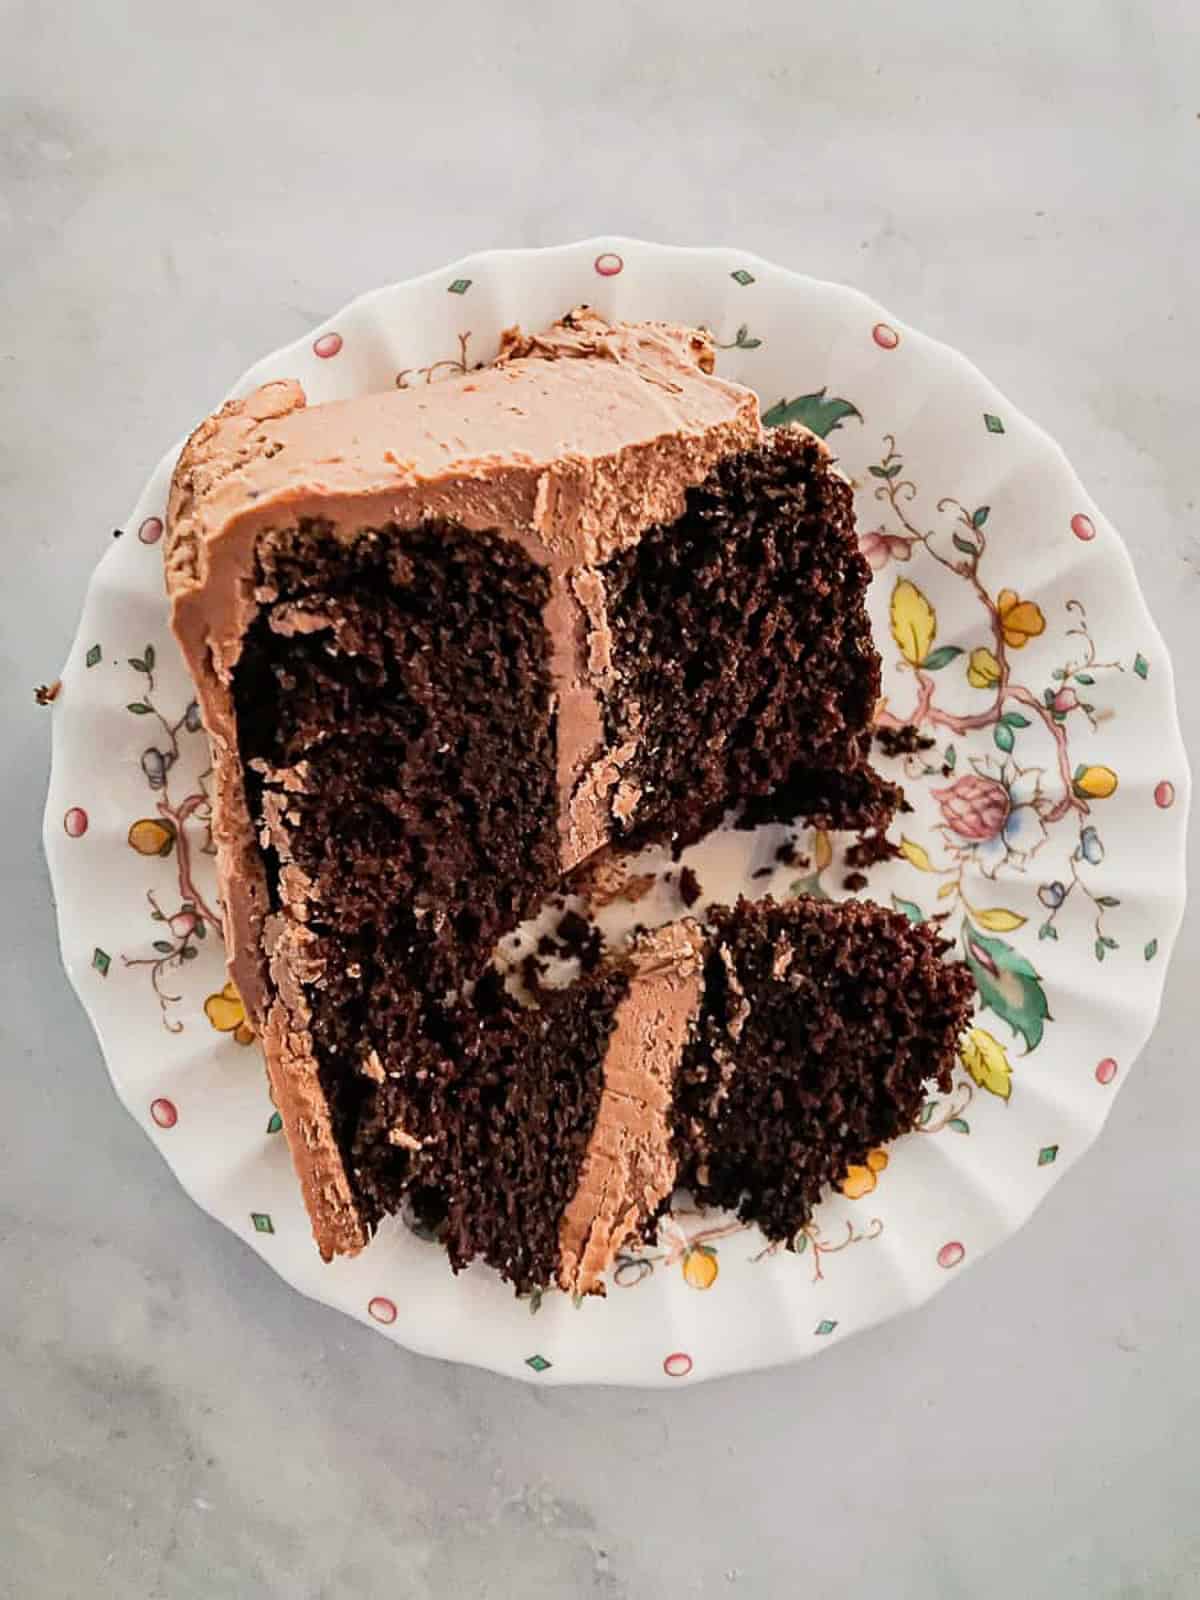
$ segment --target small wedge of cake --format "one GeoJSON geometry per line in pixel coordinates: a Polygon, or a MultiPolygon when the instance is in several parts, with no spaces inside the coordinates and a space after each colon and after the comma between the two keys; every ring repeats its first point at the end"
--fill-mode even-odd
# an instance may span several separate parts
{"type": "Polygon", "coordinates": [[[213,752],[215,842],[230,969],[258,1033],[321,1253],[358,1251],[394,1198],[362,1183],[354,1156],[381,1086],[488,968],[498,940],[537,909],[568,873],[610,846],[695,839],[732,807],[815,813],[829,825],[886,825],[898,795],[866,762],[880,673],[863,600],[870,571],[855,547],[851,494],[821,441],[799,428],[764,436],[753,393],[716,377],[708,335],[663,324],[611,324],[581,308],[541,335],[506,334],[496,363],[439,384],[308,408],[296,382],[278,381],[226,406],[191,436],[173,478],[164,551],[174,630],[192,673],[213,752]]]}
{"type": "Polygon", "coordinates": [[[932,929],[875,904],[802,898],[780,905],[768,900],[715,910],[706,931],[688,919],[641,936],[603,969],[527,1010],[492,994],[481,1010],[463,1006],[439,1048],[422,1047],[407,1074],[387,1083],[356,1154],[362,1180],[392,1195],[406,1190],[416,1215],[443,1240],[456,1270],[478,1257],[525,1292],[554,1283],[576,1294],[601,1293],[614,1258],[649,1232],[678,1184],[703,1205],[721,1207],[758,1226],[769,1240],[794,1245],[820,1198],[879,1147],[916,1126],[930,1082],[947,1092],[959,1037],[968,1022],[974,989],[966,966],[943,960],[949,945],[932,929]]]}

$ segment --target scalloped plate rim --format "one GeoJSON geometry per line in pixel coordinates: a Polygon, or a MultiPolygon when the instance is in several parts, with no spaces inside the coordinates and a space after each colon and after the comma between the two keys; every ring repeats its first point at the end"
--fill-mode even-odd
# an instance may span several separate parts
{"type": "MultiPolygon", "coordinates": [[[[237,393],[255,369],[281,360],[310,346],[323,330],[396,290],[417,290],[473,267],[476,272],[500,262],[513,267],[536,259],[565,258],[583,252],[637,252],[684,261],[735,260],[859,307],[867,315],[918,338],[926,350],[950,361],[996,399],[996,409],[1022,421],[1039,448],[1091,504],[1095,503],[1058,441],[954,346],[895,316],[863,289],[806,274],[732,245],[693,246],[658,243],[626,235],[594,235],[561,244],[541,247],[497,247],[468,254],[424,272],[361,292],[300,336],[255,360],[226,392],[237,393]]],[[[1133,1046],[1126,1056],[1099,1123],[1082,1148],[1068,1153],[1042,1193],[1020,1219],[997,1239],[975,1248],[963,1264],[971,1267],[1024,1229],[1058,1181],[1091,1149],[1158,1022],[1168,970],[1187,905],[1187,824],[1190,813],[1191,771],[1178,717],[1178,692],[1171,655],[1145,600],[1134,562],[1117,528],[1106,518],[1129,587],[1123,599],[1136,602],[1141,629],[1157,649],[1168,721],[1163,738],[1164,755],[1178,769],[1174,803],[1178,892],[1172,899],[1158,941],[1164,948],[1153,977],[1153,1004],[1140,1011],[1132,1027],[1133,1046]]],[[[294,1281],[284,1267],[244,1237],[179,1173],[166,1148],[155,1140],[121,1074],[110,1065],[106,1023],[84,979],[91,965],[73,956],[68,940],[70,917],[61,888],[63,834],[57,783],[66,760],[66,737],[62,717],[52,716],[50,771],[41,840],[51,880],[60,960],[95,1034],[111,1082],[118,1097],[195,1205],[222,1225],[304,1297],[366,1324],[367,1320],[294,1281]]],[[[683,1388],[744,1372],[787,1365],[832,1345],[810,1344],[776,1360],[715,1365],[681,1383],[656,1365],[637,1377],[560,1376],[548,1380],[535,1372],[489,1362],[485,1356],[441,1357],[431,1347],[419,1351],[436,1359],[460,1360],[510,1378],[556,1386],[580,1385],[637,1388],[683,1388]]],[[[950,1279],[940,1279],[918,1289],[906,1282],[904,1300],[869,1314],[851,1330],[859,1333],[928,1302],[950,1279]]],[[[67,661],[80,641],[84,621],[97,592],[111,548],[103,553],[89,575],[67,661]]],[[[164,464],[177,456],[182,438],[159,458],[134,507],[164,464]]],[[[403,1344],[415,1352],[423,1342],[409,1337],[403,1344]]]]}

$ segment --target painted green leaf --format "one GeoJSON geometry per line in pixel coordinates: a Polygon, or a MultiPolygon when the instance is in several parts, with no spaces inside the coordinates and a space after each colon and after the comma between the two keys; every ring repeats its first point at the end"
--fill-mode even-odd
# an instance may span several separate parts
{"type": "Polygon", "coordinates": [[[912,924],[921,924],[924,920],[924,914],[919,906],[915,903],[892,894],[891,901],[893,909],[904,914],[912,924]]]}
{"type": "Polygon", "coordinates": [[[1030,720],[1022,714],[1015,712],[1009,712],[1004,714],[1001,720],[1004,724],[1011,728],[1023,728],[1030,726],[1030,720]]]}
{"type": "Polygon", "coordinates": [[[132,667],[135,671],[142,673],[147,673],[149,669],[144,661],[139,658],[127,658],[128,665],[132,667]]]}
{"type": "Polygon", "coordinates": [[[1145,945],[1143,953],[1145,961],[1149,962],[1156,956],[1158,948],[1158,943],[1157,939],[1152,939],[1145,945]]]}
{"type": "Polygon", "coordinates": [[[756,281],[754,277],[750,272],[743,268],[739,268],[730,273],[731,278],[741,286],[744,287],[748,286],[756,281]]]}
{"type": "Polygon", "coordinates": [[[155,940],[153,943],[154,950],[160,954],[169,956],[174,953],[174,948],[173,944],[165,940],[155,940]]]}
{"type": "Polygon", "coordinates": [[[1135,658],[1133,669],[1136,675],[1145,680],[1148,675],[1149,665],[1147,659],[1139,652],[1135,658]]]}
{"type": "Polygon", "coordinates": [[[1006,753],[1012,751],[1014,747],[1015,737],[1012,730],[1005,721],[1001,721],[994,727],[993,734],[994,741],[997,747],[1006,753]]]}
{"type": "Polygon", "coordinates": [[[968,920],[963,925],[963,942],[965,957],[976,983],[983,1008],[991,1010],[1024,1040],[1028,1049],[1033,1050],[1041,1043],[1046,1020],[1050,1020],[1048,1004],[1040,977],[1030,962],[1004,940],[985,935],[968,920]]]}
{"type": "Polygon", "coordinates": [[[956,768],[956,750],[954,745],[951,744],[946,747],[944,758],[944,763],[951,772],[956,768]]]}
{"type": "Polygon", "coordinates": [[[1121,904],[1119,898],[1111,896],[1100,896],[1096,898],[1096,904],[1105,908],[1115,908],[1121,904]]]}
{"type": "Polygon", "coordinates": [[[921,664],[926,671],[938,671],[964,653],[960,647],[946,645],[934,650],[921,664]]]}
{"type": "Polygon", "coordinates": [[[282,1119],[279,1112],[275,1111],[271,1116],[266,1127],[266,1132],[271,1135],[279,1133],[282,1129],[282,1119]]]}
{"type": "Polygon", "coordinates": [[[952,537],[952,541],[955,547],[961,552],[969,556],[973,557],[977,556],[979,552],[978,547],[961,535],[956,532],[952,537]]]}
{"type": "Polygon", "coordinates": [[[993,414],[984,413],[983,418],[986,428],[990,433],[999,434],[1003,434],[1005,430],[1003,422],[1001,418],[993,414]]]}
{"type": "Polygon", "coordinates": [[[826,387],[821,390],[789,400],[783,399],[764,413],[762,419],[764,426],[771,427],[797,422],[807,427],[814,433],[824,438],[840,427],[845,418],[853,417],[862,422],[862,417],[856,406],[845,399],[827,396],[826,387]]]}
{"type": "Polygon", "coordinates": [[[978,529],[984,526],[990,513],[990,507],[985,505],[977,508],[972,514],[971,519],[972,525],[978,529]]]}
{"type": "Polygon", "coordinates": [[[1106,952],[1106,948],[1102,939],[1097,938],[1094,945],[1094,949],[1095,959],[1099,962],[1103,962],[1106,952]]]}
{"type": "Polygon", "coordinates": [[[951,1130],[961,1134],[970,1134],[970,1129],[968,1122],[964,1119],[960,1117],[954,1117],[949,1120],[947,1127],[951,1130]]]}
{"type": "Polygon", "coordinates": [[[156,658],[154,646],[148,643],[143,654],[143,660],[148,671],[153,671],[156,658]]]}
{"type": "Polygon", "coordinates": [[[1078,672],[1074,674],[1076,682],[1088,686],[1094,686],[1095,682],[1094,676],[1082,672],[1078,672]]]}
{"type": "Polygon", "coordinates": [[[931,1119],[938,1104],[938,1100],[932,1100],[926,1102],[922,1108],[918,1121],[919,1126],[926,1126],[931,1119]]]}
{"type": "Polygon", "coordinates": [[[148,704],[139,701],[127,704],[126,709],[130,712],[137,715],[145,715],[150,714],[151,708],[148,704]]]}
{"type": "Polygon", "coordinates": [[[92,668],[100,662],[102,654],[101,647],[97,642],[89,648],[86,654],[85,661],[87,668],[92,668]]]}
{"type": "Polygon", "coordinates": [[[1038,929],[1038,936],[1039,940],[1050,940],[1057,941],[1059,936],[1056,928],[1052,923],[1046,922],[1038,929]]]}

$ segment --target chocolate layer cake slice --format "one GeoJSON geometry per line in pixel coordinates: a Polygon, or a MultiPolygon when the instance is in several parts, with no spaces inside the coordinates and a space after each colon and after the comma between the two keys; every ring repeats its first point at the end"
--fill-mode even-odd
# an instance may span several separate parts
{"type": "Polygon", "coordinates": [[[405,1192],[421,1220],[438,1231],[456,1268],[481,1257],[524,1291],[554,1282],[575,1293],[603,1292],[603,1276],[621,1248],[647,1231],[679,1183],[703,1204],[727,1208],[777,1241],[794,1242],[822,1195],[876,1147],[915,1127],[930,1080],[947,1092],[958,1038],[968,1020],[973,989],[966,967],[942,960],[949,946],[930,928],[873,904],[802,899],[779,906],[768,900],[716,912],[707,934],[687,920],[643,936],[610,967],[546,1000],[543,1010],[521,1010],[492,997],[493,1011],[462,1007],[440,1048],[423,1048],[408,1075],[385,1086],[357,1157],[384,1208],[405,1192]]]}
{"type": "Polygon", "coordinates": [[[801,429],[763,435],[753,394],[712,375],[712,345],[703,333],[656,324],[612,326],[582,310],[540,336],[506,335],[498,362],[445,383],[309,408],[297,383],[271,383],[202,424],[184,449],[172,484],[165,557],[174,628],[191,669],[214,752],[214,832],[231,970],[258,1031],[322,1253],[360,1249],[385,1205],[356,1170],[359,1134],[382,1084],[489,962],[498,938],[532,913],[565,874],[612,842],[693,838],[731,806],[805,807],[832,824],[881,825],[897,797],[867,766],[867,733],[880,679],[863,600],[869,573],[853,542],[851,495],[820,442],[801,429]]]}

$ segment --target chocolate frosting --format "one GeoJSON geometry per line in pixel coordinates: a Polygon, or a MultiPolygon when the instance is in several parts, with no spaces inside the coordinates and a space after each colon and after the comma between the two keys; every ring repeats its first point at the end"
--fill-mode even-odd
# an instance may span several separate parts
{"type": "Polygon", "coordinates": [[[560,1221],[560,1287],[576,1294],[604,1293],[603,1278],[622,1246],[637,1235],[675,1188],[676,1170],[671,1110],[675,1074],[701,997],[702,937],[696,922],[685,919],[638,937],[630,947],[631,989],[617,1009],[604,1063],[601,1101],[575,1192],[560,1221]]]}
{"type": "Polygon", "coordinates": [[[365,527],[445,519],[469,530],[496,530],[520,543],[550,573],[550,597],[544,614],[555,693],[561,866],[566,873],[608,842],[637,797],[621,770],[636,749],[636,734],[613,749],[605,744],[600,700],[610,669],[602,563],[657,523],[670,523],[682,512],[685,492],[727,454],[751,448],[762,436],[754,394],[712,375],[712,345],[705,334],[664,324],[612,324],[582,307],[542,334],[505,333],[495,364],[428,387],[369,395],[309,408],[299,383],[282,379],[228,404],[196,430],[181,453],[170,493],[164,557],[173,628],[192,673],[213,752],[215,837],[230,972],[260,1032],[276,1097],[323,1255],[360,1249],[367,1237],[335,1142],[312,1051],[307,1004],[295,973],[303,967],[304,928],[285,914],[270,918],[264,867],[245,797],[232,696],[232,675],[261,597],[255,593],[255,546],[262,531],[317,517],[348,541],[365,527]]]}

